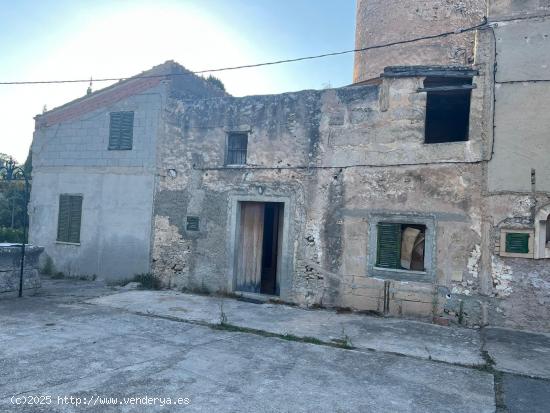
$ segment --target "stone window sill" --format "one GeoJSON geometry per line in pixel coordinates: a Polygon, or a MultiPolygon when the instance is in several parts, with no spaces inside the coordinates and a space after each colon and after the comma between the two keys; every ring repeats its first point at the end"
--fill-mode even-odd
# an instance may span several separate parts
{"type": "Polygon", "coordinates": [[[395,269],[378,267],[374,266],[370,275],[372,277],[397,281],[408,282],[433,283],[433,276],[425,271],[419,271],[400,269],[395,269]]]}
{"type": "Polygon", "coordinates": [[[399,273],[417,275],[427,275],[427,271],[419,271],[403,269],[386,268],[380,267],[375,266],[374,268],[375,270],[384,271],[394,272],[399,273]]]}
{"type": "Polygon", "coordinates": [[[56,244],[67,245],[79,246],[82,244],[78,243],[74,243],[61,241],[55,241],[56,244]]]}

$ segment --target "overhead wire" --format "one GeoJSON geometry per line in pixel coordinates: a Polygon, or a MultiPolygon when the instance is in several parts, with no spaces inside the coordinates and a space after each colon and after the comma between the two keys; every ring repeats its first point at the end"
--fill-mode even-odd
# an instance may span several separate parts
{"type": "MultiPolygon", "coordinates": [[[[141,75],[123,77],[115,77],[95,78],[92,82],[122,81],[132,79],[164,78],[170,77],[196,75],[258,67],[270,66],[275,65],[317,59],[353,53],[358,53],[378,49],[444,37],[461,34],[472,31],[491,28],[501,22],[511,22],[515,21],[537,19],[550,17],[550,14],[537,14],[539,15],[522,16],[503,19],[503,18],[489,21],[485,16],[482,22],[476,25],[464,28],[459,28],[455,30],[403,40],[341,51],[330,52],[314,55],[249,64],[185,72],[183,73],[141,75]]],[[[37,81],[0,81],[0,85],[22,85],[45,84],[80,83],[88,83],[91,79],[86,79],[39,80],[37,81]]],[[[547,79],[539,79],[536,81],[547,81],[547,79]]]]}
{"type": "MultiPolygon", "coordinates": [[[[464,33],[477,30],[488,27],[487,20],[485,17],[482,23],[472,26],[435,34],[423,36],[359,48],[300,57],[250,64],[192,71],[182,73],[162,74],[141,75],[126,77],[93,78],[93,82],[121,81],[131,79],[163,78],[168,77],[196,75],[258,67],[268,66],[323,58],[378,49],[427,40],[445,37],[464,33]]],[[[42,80],[34,81],[1,81],[0,85],[19,85],[42,84],[81,83],[86,83],[91,82],[89,78],[85,79],[42,80]]]]}

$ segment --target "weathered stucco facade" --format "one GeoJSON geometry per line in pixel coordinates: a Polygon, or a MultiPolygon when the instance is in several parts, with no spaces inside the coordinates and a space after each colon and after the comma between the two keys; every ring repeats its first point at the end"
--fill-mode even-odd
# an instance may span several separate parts
{"type": "Polygon", "coordinates": [[[53,259],[56,269],[68,276],[105,278],[111,280],[132,278],[135,274],[150,272],[151,222],[155,175],[157,136],[164,126],[162,118],[167,97],[193,98],[223,94],[209,88],[204,81],[194,76],[181,75],[185,70],[171,61],[140,74],[143,78],[129,79],[37,116],[32,148],[33,170],[33,184],[29,210],[30,221],[29,242],[45,247],[46,254],[53,259]],[[78,242],[63,242],[58,239],[58,217],[60,206],[60,196],[66,194],[82,197],[82,208],[78,242]],[[124,111],[133,113],[133,137],[131,150],[109,150],[110,113],[124,111]],[[179,74],[176,80],[168,85],[163,74],[179,74]]]}
{"type": "Polygon", "coordinates": [[[336,307],[474,326],[489,324],[550,331],[550,231],[546,230],[550,208],[548,118],[548,42],[550,5],[543,1],[493,0],[486,9],[485,1],[446,1],[404,2],[360,0],[357,11],[357,47],[363,47],[488,23],[475,30],[356,54],[354,86],[263,96],[232,97],[170,62],[144,89],[116,97],[80,113],[77,106],[123,87],[127,82],[38,117],[33,149],[34,179],[31,207],[31,241],[43,245],[58,266],[79,265],[77,272],[92,272],[110,279],[150,271],[167,287],[202,292],[242,295],[253,299],[274,299],[306,306],[336,307]],[[80,245],[68,245],[55,241],[58,196],[65,192],[84,194],[80,245]],[[443,102],[447,92],[467,97],[467,110],[463,136],[428,138],[428,122],[447,121],[433,102],[443,102]],[[106,149],[109,112],[133,110],[135,150],[110,155],[106,149]],[[385,261],[391,231],[399,231],[397,242],[401,260],[392,266],[385,261]],[[508,250],[509,232],[512,240],[528,240],[526,252],[508,250]]]}
{"type": "Polygon", "coordinates": [[[487,189],[484,199],[486,207],[488,240],[483,254],[490,265],[493,288],[489,294],[495,297],[495,323],[517,328],[550,330],[550,236],[546,229],[550,213],[550,163],[547,156],[550,151],[550,118],[545,110],[550,104],[550,2],[537,0],[518,1],[508,0],[493,0],[490,5],[490,20],[497,22],[493,27],[496,47],[495,100],[495,141],[493,155],[487,166],[487,189]],[[503,257],[504,245],[500,242],[502,231],[521,230],[528,232],[533,239],[533,249],[531,257],[503,257]]]}
{"type": "Polygon", "coordinates": [[[482,161],[487,153],[484,114],[491,101],[480,88],[471,99],[477,114],[472,117],[470,141],[440,146],[423,144],[426,95],[415,91],[422,85],[422,77],[388,77],[378,84],[320,91],[308,91],[271,96],[210,99],[185,104],[175,99],[167,109],[167,127],[159,142],[159,179],[155,201],[155,238],[153,252],[153,270],[167,285],[214,292],[235,292],[236,216],[239,201],[283,202],[290,222],[286,223],[282,250],[285,260],[280,282],[281,300],[307,305],[325,305],[383,312],[386,308],[391,314],[429,317],[442,311],[453,285],[466,282],[472,291],[477,288],[477,274],[468,269],[468,263],[481,242],[481,215],[482,161]],[[381,219],[400,215],[405,222],[426,223],[428,228],[427,269],[420,275],[374,269],[373,223],[381,219]],[[228,131],[249,131],[247,166],[224,166],[225,137],[228,131]],[[189,232],[185,229],[186,216],[199,216],[201,230],[189,232]],[[389,284],[389,297],[384,298],[384,281],[389,284]]]}
{"type": "MultiPolygon", "coordinates": [[[[402,41],[426,37],[468,28],[482,24],[487,13],[487,0],[462,0],[458,1],[440,0],[407,1],[393,0],[357,0],[356,35],[355,41],[357,49],[365,48],[402,41]]],[[[387,66],[404,65],[471,65],[475,58],[475,31],[470,31],[462,34],[429,38],[411,43],[393,45],[389,47],[356,52],[354,67],[354,82],[359,82],[378,77],[387,66]]]]}
{"type": "MultiPolygon", "coordinates": [[[[167,127],[159,142],[158,184],[156,189],[153,270],[167,285],[202,291],[238,293],[239,207],[246,202],[283,202],[286,220],[284,224],[279,296],[282,300],[305,305],[338,306],[398,315],[445,319],[471,326],[489,323],[538,330],[548,330],[548,260],[523,257],[503,257],[500,252],[501,228],[531,230],[536,226],[534,214],[549,203],[546,120],[538,106],[547,99],[546,83],[528,81],[543,78],[549,55],[541,53],[548,22],[545,18],[496,23],[497,19],[507,20],[548,10],[537,2],[530,14],[510,2],[492,2],[488,15],[489,25],[480,30],[357,54],[354,80],[367,84],[326,91],[308,91],[272,96],[212,99],[189,103],[173,100],[167,107],[167,127]],[[425,145],[426,93],[420,93],[430,68],[412,67],[419,64],[470,68],[474,71],[468,141],[425,145]],[[425,271],[417,273],[376,268],[377,223],[390,219],[426,227],[425,271]],[[224,165],[228,133],[248,132],[248,158],[245,166],[224,165]],[[186,230],[187,216],[199,218],[199,231],[186,230]],[[536,169],[537,185],[533,194],[531,184],[531,168],[536,169]],[[516,111],[519,98],[532,110],[516,111]],[[407,65],[411,67],[384,69],[392,65],[407,65]]],[[[483,23],[487,12],[484,2],[436,2],[408,7],[393,7],[387,2],[361,1],[358,5],[358,47],[432,34],[483,23]],[[396,20],[405,21],[395,39],[387,38],[387,25],[396,20]]]]}

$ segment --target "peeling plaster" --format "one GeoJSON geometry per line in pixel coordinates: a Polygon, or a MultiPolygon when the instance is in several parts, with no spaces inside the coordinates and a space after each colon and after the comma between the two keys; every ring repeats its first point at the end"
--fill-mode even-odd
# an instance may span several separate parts
{"type": "Polygon", "coordinates": [[[513,292],[511,284],[513,272],[511,267],[503,263],[498,257],[492,256],[492,263],[491,261],[493,283],[495,290],[495,295],[498,297],[505,297],[509,296],[513,292]]]}
{"type": "Polygon", "coordinates": [[[469,272],[474,278],[478,278],[479,264],[479,263],[481,256],[481,249],[479,244],[476,244],[473,250],[471,251],[467,266],[469,272]]]}

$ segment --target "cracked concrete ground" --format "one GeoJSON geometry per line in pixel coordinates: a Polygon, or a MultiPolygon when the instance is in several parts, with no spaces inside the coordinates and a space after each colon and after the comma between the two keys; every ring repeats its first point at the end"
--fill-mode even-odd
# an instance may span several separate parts
{"type": "Polygon", "coordinates": [[[180,293],[175,291],[156,291],[134,290],[114,296],[98,297],[87,302],[138,312],[209,324],[216,324],[220,322],[220,313],[222,308],[229,324],[282,335],[290,334],[302,337],[311,337],[327,342],[342,339],[344,335],[348,337],[354,347],[360,350],[368,349],[387,352],[463,365],[482,366],[485,362],[480,352],[481,342],[478,332],[471,329],[457,328],[453,329],[430,324],[395,318],[383,318],[350,313],[338,314],[334,311],[320,310],[307,310],[290,306],[275,304],[257,304],[233,299],[180,293]]]}
{"type": "MultiPolygon", "coordinates": [[[[226,299],[223,304],[229,322],[238,322],[236,308],[249,311],[252,329],[270,324],[261,318],[273,314],[278,321],[285,314],[287,324],[294,326],[291,334],[300,335],[300,324],[308,336],[319,336],[323,341],[340,336],[342,320],[337,317],[345,316],[345,330],[358,350],[348,350],[325,345],[290,341],[255,333],[222,330],[204,324],[219,322],[219,303],[199,306],[194,302],[211,298],[168,292],[133,291],[120,294],[97,282],[45,281],[43,290],[38,296],[0,300],[0,412],[75,412],[86,411],[111,412],[160,411],[241,412],[491,412],[495,411],[495,379],[496,375],[498,408],[502,411],[538,411],[522,409],[535,402],[547,407],[548,381],[476,367],[452,365],[453,357],[444,355],[463,344],[467,347],[457,352],[463,360],[477,362],[483,344],[479,335],[468,330],[456,330],[410,322],[320,311],[306,311],[291,307],[258,305],[226,299]],[[57,403],[57,396],[89,397],[152,397],[189,398],[189,404],[177,406],[136,406],[127,405],[77,406],[57,403]],[[53,403],[44,405],[12,405],[10,398],[15,396],[50,395],[53,403]],[[421,351],[421,337],[426,331],[431,345],[421,351]],[[134,307],[145,295],[151,301],[134,307]],[[437,355],[439,361],[430,360],[428,353],[437,355]],[[188,313],[197,319],[184,320],[188,313]],[[387,348],[397,337],[399,342],[387,348]],[[384,321],[390,333],[384,332],[384,321]]],[[[503,348],[490,349],[505,362],[509,357],[503,348]]],[[[539,340],[536,345],[542,348],[546,342],[539,340]]],[[[241,323],[247,319],[243,313],[241,323]]]]}

